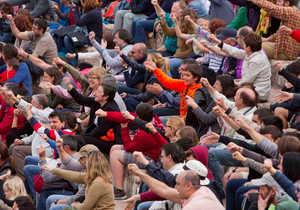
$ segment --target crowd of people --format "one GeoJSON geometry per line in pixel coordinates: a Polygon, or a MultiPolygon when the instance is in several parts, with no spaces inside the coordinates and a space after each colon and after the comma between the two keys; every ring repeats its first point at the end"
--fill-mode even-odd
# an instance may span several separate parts
{"type": "Polygon", "coordinates": [[[111,34],[105,30],[104,18],[114,4],[109,1],[85,0],[76,1],[62,0],[7,0],[0,3],[0,210],[111,210],[116,208],[115,200],[123,200],[126,209],[146,210],[193,210],[198,209],[225,210],[300,210],[300,110],[300,61],[296,61],[300,48],[300,13],[295,0],[179,0],[121,0],[110,18],[115,20],[111,34]],[[275,59],[275,69],[287,82],[274,98],[270,98],[271,86],[271,70],[270,59],[275,59]],[[132,173],[139,188],[138,193],[130,196],[124,186],[125,171],[132,173]],[[162,33],[164,37],[162,45],[154,49],[150,43],[162,33]],[[81,52],[90,45],[94,52],[81,52]],[[282,60],[289,61],[287,66],[282,64],[282,60]],[[94,65],[89,60],[97,60],[94,65]]]}

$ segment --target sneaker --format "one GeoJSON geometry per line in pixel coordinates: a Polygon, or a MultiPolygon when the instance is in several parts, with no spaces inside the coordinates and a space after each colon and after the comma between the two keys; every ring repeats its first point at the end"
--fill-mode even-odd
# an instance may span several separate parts
{"type": "Polygon", "coordinates": [[[124,191],[122,190],[120,190],[116,188],[114,188],[114,194],[115,200],[123,200],[124,198],[125,196],[126,198],[126,195],[124,191]]]}

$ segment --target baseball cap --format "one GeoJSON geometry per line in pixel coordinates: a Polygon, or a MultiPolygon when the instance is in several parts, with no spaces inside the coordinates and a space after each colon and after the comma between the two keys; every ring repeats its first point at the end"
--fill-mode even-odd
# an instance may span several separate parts
{"type": "Polygon", "coordinates": [[[282,200],[286,195],[286,194],[282,188],[280,186],[274,179],[271,175],[270,173],[266,173],[259,179],[254,179],[250,182],[254,185],[257,186],[263,186],[265,185],[272,188],[274,187],[276,191],[276,195],[275,198],[278,202],[282,200]]]}
{"type": "Polygon", "coordinates": [[[237,34],[237,30],[233,28],[225,28],[221,34],[217,35],[217,38],[221,40],[223,40],[229,37],[235,38],[237,34]]]}
{"type": "Polygon", "coordinates": [[[203,185],[208,185],[210,182],[208,178],[206,178],[208,171],[206,167],[200,162],[196,160],[191,160],[187,162],[183,167],[184,170],[191,170],[197,173],[200,178],[200,184],[203,185]]]}
{"type": "Polygon", "coordinates": [[[76,153],[72,156],[75,158],[87,157],[88,153],[92,151],[96,151],[95,150],[99,151],[99,150],[95,145],[89,144],[84,145],[82,148],[81,148],[79,152],[76,153]]]}

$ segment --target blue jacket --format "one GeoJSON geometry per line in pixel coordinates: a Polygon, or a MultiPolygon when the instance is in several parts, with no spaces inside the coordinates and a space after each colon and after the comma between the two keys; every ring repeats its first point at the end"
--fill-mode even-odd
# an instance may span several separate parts
{"type": "Polygon", "coordinates": [[[209,14],[208,13],[205,7],[205,6],[202,2],[201,0],[193,0],[189,2],[188,5],[187,5],[189,9],[193,9],[197,14],[199,18],[204,17],[205,17],[209,14]]]}
{"type": "Polygon", "coordinates": [[[209,14],[209,20],[210,20],[214,18],[218,18],[225,21],[227,25],[233,21],[234,17],[234,13],[232,4],[229,1],[225,0],[211,0],[211,4],[209,14]]]}
{"type": "MultiPolygon", "coordinates": [[[[31,94],[31,79],[29,69],[25,62],[21,62],[20,65],[13,78],[12,78],[7,81],[18,85],[19,84],[22,82],[24,82],[25,85],[28,89],[28,94],[27,92],[26,96],[30,96],[31,94]]],[[[4,65],[0,67],[0,74],[7,69],[6,65],[4,65]]]]}

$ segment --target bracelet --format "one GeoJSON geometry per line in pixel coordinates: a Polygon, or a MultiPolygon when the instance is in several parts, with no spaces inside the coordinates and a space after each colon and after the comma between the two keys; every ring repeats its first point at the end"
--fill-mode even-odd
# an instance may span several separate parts
{"type": "Polygon", "coordinates": [[[9,25],[14,26],[15,26],[15,23],[13,22],[9,25]]]}
{"type": "Polygon", "coordinates": [[[101,49],[100,52],[101,53],[106,49],[101,49]]]}
{"type": "Polygon", "coordinates": [[[58,204],[56,203],[60,200],[58,199],[56,200],[55,200],[54,204],[58,204]]]}

